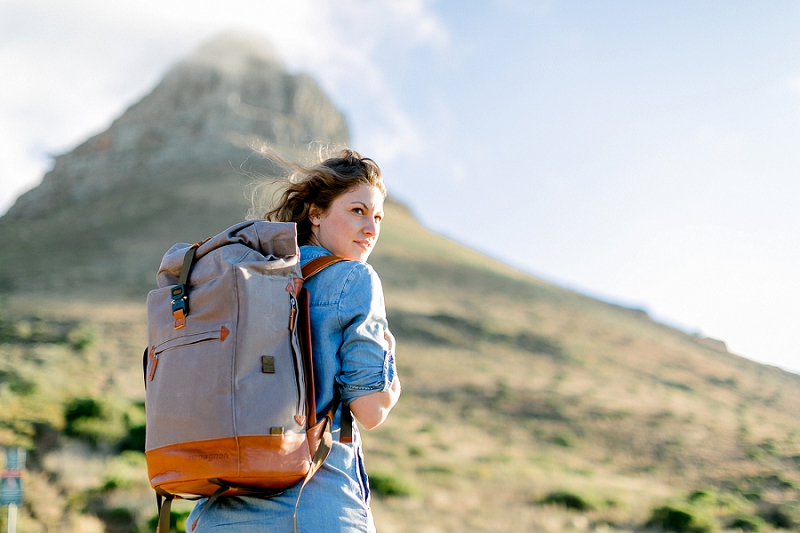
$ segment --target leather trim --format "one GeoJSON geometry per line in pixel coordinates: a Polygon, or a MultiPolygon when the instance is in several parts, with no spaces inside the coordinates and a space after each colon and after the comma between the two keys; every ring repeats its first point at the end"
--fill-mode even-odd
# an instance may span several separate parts
{"type": "Polygon", "coordinates": [[[220,486],[209,481],[215,479],[235,485],[252,487],[278,489],[287,487],[303,479],[310,466],[313,454],[319,439],[319,428],[314,427],[308,434],[292,434],[257,436],[240,436],[238,440],[234,437],[164,446],[146,452],[149,479],[153,488],[157,487],[171,493],[211,496],[220,486]]]}
{"type": "Polygon", "coordinates": [[[312,427],[309,428],[306,433],[310,456],[314,456],[318,447],[323,433],[325,428],[326,419],[324,417],[322,420],[312,427]]]}

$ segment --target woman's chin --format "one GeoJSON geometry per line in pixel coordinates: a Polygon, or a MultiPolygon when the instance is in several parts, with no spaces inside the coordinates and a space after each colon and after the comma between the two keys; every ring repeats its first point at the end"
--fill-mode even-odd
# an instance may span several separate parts
{"type": "Polygon", "coordinates": [[[366,262],[372,251],[372,247],[367,248],[360,246],[358,246],[353,249],[347,251],[347,253],[342,255],[345,259],[356,261],[366,262]]]}

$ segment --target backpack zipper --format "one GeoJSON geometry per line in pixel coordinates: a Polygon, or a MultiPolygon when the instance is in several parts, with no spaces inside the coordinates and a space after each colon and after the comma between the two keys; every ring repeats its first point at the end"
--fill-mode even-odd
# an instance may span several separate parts
{"type": "MultiPolygon", "coordinates": [[[[185,336],[186,341],[179,343],[169,345],[156,352],[156,346],[150,348],[151,366],[148,381],[153,381],[161,355],[166,352],[175,348],[183,347],[213,340],[224,341],[230,332],[225,326],[222,326],[219,331],[212,331],[199,333],[185,336]]],[[[169,343],[171,341],[164,341],[159,347],[169,343]]]]}

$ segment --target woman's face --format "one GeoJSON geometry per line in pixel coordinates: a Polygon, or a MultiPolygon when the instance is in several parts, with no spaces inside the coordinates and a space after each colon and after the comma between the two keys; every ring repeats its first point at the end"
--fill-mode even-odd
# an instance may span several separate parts
{"type": "Polygon", "coordinates": [[[383,196],[378,188],[367,184],[360,184],[337,197],[325,212],[321,212],[316,206],[312,206],[310,217],[314,239],[312,243],[324,247],[334,255],[350,260],[366,261],[378,239],[383,213],[383,196]]]}

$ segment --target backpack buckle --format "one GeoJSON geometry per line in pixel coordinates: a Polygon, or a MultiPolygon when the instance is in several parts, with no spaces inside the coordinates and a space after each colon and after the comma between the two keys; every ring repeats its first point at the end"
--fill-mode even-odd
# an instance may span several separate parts
{"type": "Polygon", "coordinates": [[[182,329],[185,325],[185,317],[189,314],[188,297],[185,285],[181,284],[171,288],[172,302],[172,313],[175,320],[174,325],[174,330],[182,329]]]}

